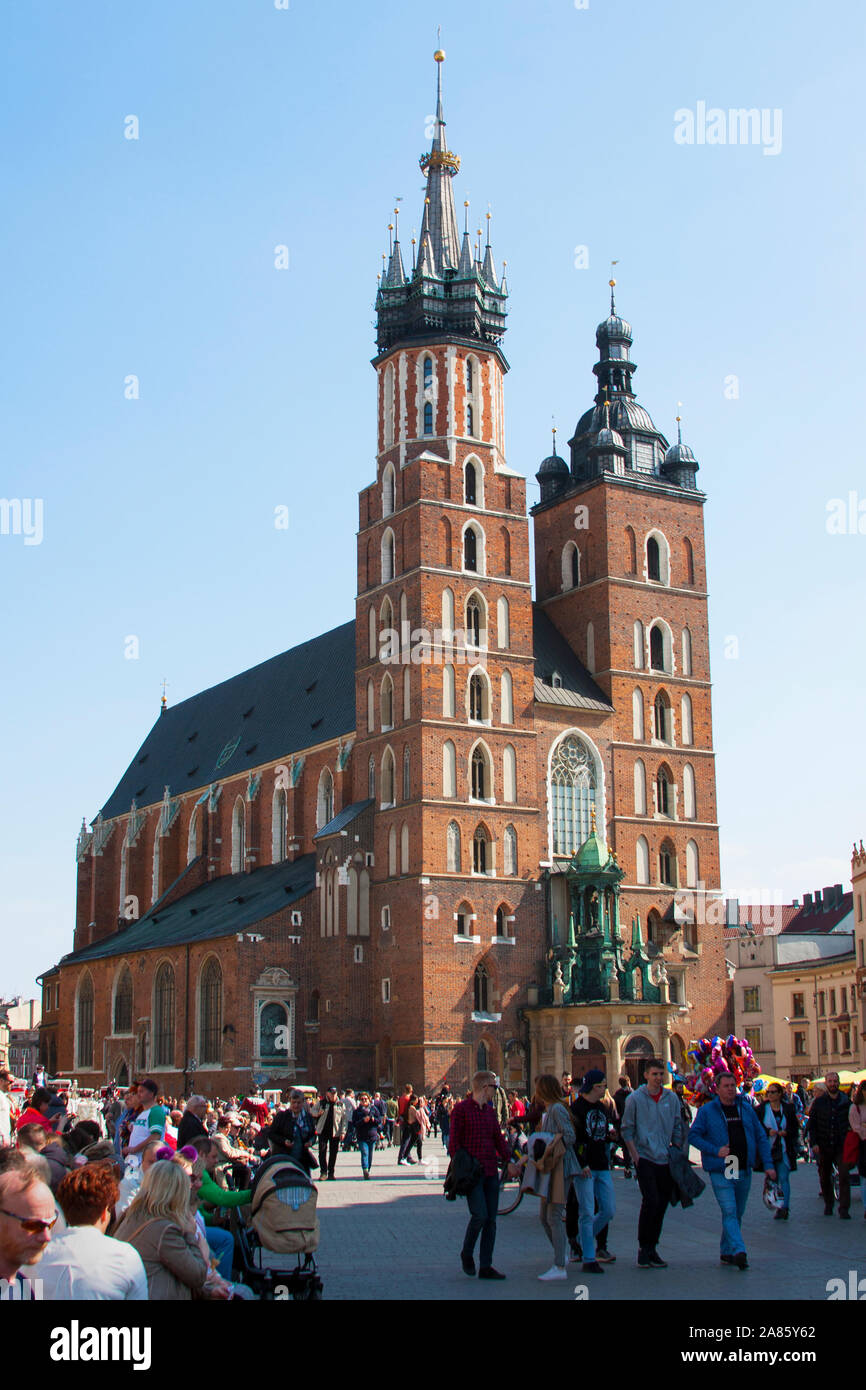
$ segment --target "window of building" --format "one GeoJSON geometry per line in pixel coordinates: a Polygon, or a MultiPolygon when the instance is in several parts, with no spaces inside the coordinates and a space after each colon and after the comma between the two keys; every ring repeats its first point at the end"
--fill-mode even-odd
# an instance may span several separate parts
{"type": "Polygon", "coordinates": [[[115,1034],[130,1034],[132,1030],[133,996],[133,987],[132,976],[128,966],[124,965],[121,969],[115,992],[114,1011],[114,1025],[113,1030],[115,1034]]]}
{"type": "MultiPolygon", "coordinates": [[[[475,465],[471,461],[466,463],[464,471],[464,480],[465,484],[464,497],[466,505],[476,505],[477,494],[476,483],[477,482],[475,465]]],[[[467,431],[470,434],[474,433],[470,427],[467,431]]],[[[471,407],[468,407],[469,413],[471,413],[471,407]]]]}
{"type": "Polygon", "coordinates": [[[820,990],[818,993],[818,1017],[826,1017],[825,1003],[826,1001],[826,995],[824,990],[820,990]]]}
{"type": "Polygon", "coordinates": [[[484,683],[480,675],[476,673],[470,677],[469,688],[469,720],[479,722],[484,719],[484,696],[485,690],[484,683]]]}
{"type": "Polygon", "coordinates": [[[687,677],[692,677],[692,643],[690,629],[684,628],[682,635],[682,674],[687,677]]]}
{"type": "Polygon", "coordinates": [[[743,995],[743,1012],[760,1012],[760,986],[750,986],[744,988],[743,995]]]}
{"type": "Polygon", "coordinates": [[[640,620],[636,620],[634,624],[633,634],[634,640],[634,668],[640,670],[645,668],[645,643],[644,628],[643,624],[640,620]]]}
{"type": "Polygon", "coordinates": [[[517,800],[516,783],[517,770],[516,765],[516,753],[514,747],[509,744],[503,751],[503,800],[508,803],[513,803],[517,800]]]}
{"type": "Polygon", "coordinates": [[[474,1006],[475,1012],[485,1013],[489,1012],[489,977],[483,964],[476,967],[474,978],[474,1006]]]}
{"type": "Polygon", "coordinates": [[[674,848],[670,841],[664,841],[659,852],[659,881],[663,886],[676,887],[676,856],[674,848]]]}
{"type": "Polygon", "coordinates": [[[456,916],[456,935],[467,937],[472,934],[472,909],[468,904],[462,903],[458,908],[456,916]]]}
{"type": "Polygon", "coordinates": [[[475,573],[481,572],[482,567],[479,562],[479,535],[474,526],[468,526],[464,533],[464,559],[463,564],[464,570],[475,573]]]}
{"type": "Polygon", "coordinates": [[[495,918],[495,934],[501,938],[507,935],[505,918],[506,914],[501,906],[496,909],[495,918]]]}
{"type": "Polygon", "coordinates": [[[761,1026],[745,1027],[745,1039],[754,1052],[760,1051],[762,1046],[761,1039],[761,1026]]]}
{"type": "Polygon", "coordinates": [[[387,1004],[391,1002],[391,983],[390,978],[383,979],[381,984],[382,1000],[383,1003],[387,1004]]]}
{"type": "Polygon", "coordinates": [[[839,1049],[838,1042],[838,1031],[836,1027],[832,1027],[832,1054],[838,1054],[839,1049]]]}
{"type": "Polygon", "coordinates": [[[432,384],[433,372],[433,363],[431,357],[425,357],[423,365],[423,383],[425,388],[432,384]]]}
{"type": "Polygon", "coordinates": [[[394,723],[393,696],[393,684],[390,674],[386,674],[382,682],[380,690],[380,711],[381,727],[383,731],[391,729],[394,723]]]}
{"type": "Polygon", "coordinates": [[[647,541],[646,554],[647,552],[647,574],[650,581],[660,582],[661,578],[659,547],[657,539],[651,536],[647,541]]]}
{"type": "Polygon", "coordinates": [[[636,845],[636,882],[640,885],[649,885],[649,849],[647,839],[643,836],[639,836],[636,845]]]}
{"type": "Polygon", "coordinates": [[[594,759],[586,745],[576,735],[567,735],[557,746],[552,759],[550,778],[550,795],[553,831],[553,853],[572,856],[589,837],[591,826],[591,812],[596,809],[597,779],[594,759]]]}
{"type": "Polygon", "coordinates": [[[449,738],[443,746],[443,797],[451,798],[456,796],[456,752],[454,743],[449,738]]]}
{"type": "Polygon", "coordinates": [[[666,696],[660,692],[656,697],[654,703],[654,718],[655,738],[659,741],[671,744],[671,727],[669,703],[666,696]]]}
{"type": "Polygon", "coordinates": [[[646,815],[646,775],[645,766],[642,760],[638,759],[635,763],[633,776],[634,784],[634,814],[639,815],[646,815]]]}
{"type": "Polygon", "coordinates": [[[562,550],[562,590],[565,591],[579,587],[580,581],[580,557],[576,544],[572,541],[568,541],[562,550]]]}
{"type": "Polygon", "coordinates": [[[408,824],[404,823],[401,828],[401,874],[405,875],[409,873],[409,831],[408,824]]]}
{"type": "Polygon", "coordinates": [[[827,1053],[827,1032],[826,1028],[821,1028],[821,1041],[820,1046],[821,1054],[823,1055],[827,1053]]]}
{"type": "Polygon", "coordinates": [[[510,646],[510,621],[509,605],[506,598],[500,597],[497,602],[497,645],[500,650],[507,650],[510,646]]]}
{"type": "Polygon", "coordinates": [[[500,683],[501,703],[501,724],[513,724],[513,684],[510,672],[506,670],[502,674],[500,683]]]}
{"type": "Polygon", "coordinates": [[[391,516],[395,508],[395,474],[393,465],[389,463],[386,467],[383,477],[383,517],[391,516]]]}
{"type": "Polygon", "coordinates": [[[657,623],[650,628],[650,665],[653,670],[665,671],[664,646],[664,640],[663,631],[657,623]]]}
{"type": "Polygon", "coordinates": [[[381,544],[381,582],[386,583],[392,580],[395,574],[395,538],[393,532],[389,529],[384,532],[381,544]]]}
{"type": "Polygon", "coordinates": [[[371,754],[368,765],[368,798],[375,799],[376,791],[376,780],[375,759],[371,754]]]}
{"type": "Polygon", "coordinates": [[[489,800],[492,796],[492,778],[490,774],[489,756],[483,746],[478,746],[473,751],[471,758],[471,795],[474,800],[489,800]]]}
{"type": "Polygon", "coordinates": [[[517,837],[516,830],[511,824],[505,828],[503,843],[504,871],[506,876],[516,876],[518,871],[517,862],[517,837]]]}
{"type": "Polygon", "coordinates": [[[381,780],[382,802],[383,807],[394,805],[396,800],[395,787],[395,769],[394,758],[392,750],[389,746],[385,751],[382,758],[381,780]]]}
{"type": "Polygon", "coordinates": [[[696,794],[694,769],[690,764],[686,764],[683,769],[683,814],[685,819],[696,819],[696,794]]]}
{"type": "Polygon", "coordinates": [[[795,992],[792,996],[792,1016],[796,1018],[805,1018],[805,994],[800,992],[795,992]]]}
{"type": "Polygon", "coordinates": [[[319,779],[317,797],[317,829],[321,829],[333,819],[334,813],[334,794],[333,777],[327,767],[322,770],[319,779]]]}
{"type": "Polygon", "coordinates": [[[279,787],[275,789],[272,801],[272,863],[282,863],[287,857],[287,794],[285,788],[279,787]]]}
{"type": "Polygon", "coordinates": [[[453,821],[447,826],[447,846],[446,868],[448,872],[455,873],[461,872],[461,837],[459,825],[453,821]]]}
{"type": "Polygon", "coordinates": [[[794,1055],[799,1056],[805,1056],[807,1051],[807,1040],[806,1033],[801,1031],[795,1031],[793,1039],[794,1045],[794,1055]]]}
{"type": "Polygon", "coordinates": [[[158,969],[154,984],[154,1001],[153,1052],[154,1068],[172,1068],[174,1064],[175,1024],[175,979],[174,970],[169,962],[163,962],[158,969]]]}
{"type": "Polygon", "coordinates": [[[681,706],[681,740],[683,745],[687,746],[691,746],[693,742],[693,719],[692,702],[690,694],[686,693],[682,695],[681,706]]]}
{"type": "Polygon", "coordinates": [[[847,987],[843,986],[840,993],[840,1013],[844,1015],[847,1011],[847,987]]]}
{"type": "Polygon", "coordinates": [[[473,437],[475,433],[474,426],[474,409],[471,403],[466,406],[466,433],[468,437],[473,437]]]}
{"type": "Polygon", "coordinates": [[[390,930],[391,924],[391,919],[390,906],[386,905],[381,908],[381,928],[383,931],[390,930]]]}
{"type": "Polygon", "coordinates": [[[643,695],[639,689],[635,689],[632,696],[633,714],[633,738],[639,741],[643,741],[644,737],[644,708],[643,695]]]}
{"type": "Polygon", "coordinates": [[[238,797],[233,811],[232,822],[232,847],[231,870],[233,874],[243,872],[245,865],[245,809],[243,799],[238,797]]]}
{"type": "Polygon", "coordinates": [[[668,771],[662,766],[658,771],[656,779],[656,808],[659,815],[668,817],[672,814],[673,798],[673,791],[668,771]]]}
{"type": "Polygon", "coordinates": [[[836,989],[831,987],[829,996],[830,998],[830,1015],[835,1016],[837,1011],[836,1004],[836,989]]]}
{"type": "Polygon", "coordinates": [[[485,875],[491,871],[491,849],[487,834],[483,827],[478,827],[473,837],[473,874],[485,875]]]}
{"type": "Polygon", "coordinates": [[[218,960],[211,956],[205,963],[201,973],[199,999],[199,1061],[204,1064],[219,1064],[221,1060],[222,1012],[222,970],[218,960]]]}

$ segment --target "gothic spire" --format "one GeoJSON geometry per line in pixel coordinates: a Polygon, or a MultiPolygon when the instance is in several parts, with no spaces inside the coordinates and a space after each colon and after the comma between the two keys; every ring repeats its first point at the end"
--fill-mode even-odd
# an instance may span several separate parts
{"type": "Polygon", "coordinates": [[[420,167],[427,177],[427,186],[421,234],[423,240],[425,230],[429,232],[434,262],[441,274],[445,269],[456,269],[459,258],[459,235],[451,180],[459,169],[460,161],[447,147],[442,98],[442,68],[445,58],[445,52],[439,48],[434,55],[437,66],[437,103],[431,151],[420,158],[420,167]]]}

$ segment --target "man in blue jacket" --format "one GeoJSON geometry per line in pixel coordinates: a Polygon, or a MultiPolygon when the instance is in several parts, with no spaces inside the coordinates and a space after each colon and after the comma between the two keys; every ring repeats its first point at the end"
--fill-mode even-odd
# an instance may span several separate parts
{"type": "Polygon", "coordinates": [[[772,1168],[769,1139],[750,1102],[737,1094],[736,1080],[732,1073],[720,1073],[717,1078],[717,1097],[701,1106],[689,1133],[689,1142],[702,1153],[702,1168],[707,1172],[722,1213],[721,1261],[744,1270],[749,1267],[741,1230],[741,1224],[748,1198],[754,1166],[759,1154],[768,1177],[776,1180],[776,1171],[772,1168]]]}

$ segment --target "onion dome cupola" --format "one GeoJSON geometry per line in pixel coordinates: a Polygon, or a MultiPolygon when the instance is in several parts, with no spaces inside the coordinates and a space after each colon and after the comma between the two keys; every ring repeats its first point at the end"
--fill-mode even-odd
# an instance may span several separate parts
{"type": "Polygon", "coordinates": [[[678,438],[677,443],[668,449],[660,471],[666,479],[685,489],[693,490],[697,488],[695,477],[699,464],[691,448],[682,442],[681,417],[677,415],[677,426],[678,438]]]}
{"type": "Polygon", "coordinates": [[[541,491],[541,502],[548,502],[566,490],[571,482],[571,475],[567,462],[556,453],[556,427],[553,431],[553,453],[543,460],[536,475],[541,491]]]}
{"type": "Polygon", "coordinates": [[[490,240],[490,217],[488,213],[486,248],[470,246],[468,227],[460,241],[452,183],[460,168],[460,158],[448,148],[442,98],[442,76],[445,53],[438,49],[434,56],[437,66],[437,102],[431,149],[419,159],[427,182],[416,257],[413,252],[411,271],[407,276],[397,234],[380,281],[376,300],[378,353],[383,353],[404,342],[421,342],[445,336],[476,341],[498,348],[505,331],[507,289],[504,276],[498,280],[490,240]]]}
{"type": "Polygon", "coordinates": [[[621,435],[610,426],[610,403],[605,399],[602,415],[602,426],[597,435],[594,443],[589,447],[588,456],[593,472],[598,473],[610,472],[624,474],[628,452],[621,435]]]}

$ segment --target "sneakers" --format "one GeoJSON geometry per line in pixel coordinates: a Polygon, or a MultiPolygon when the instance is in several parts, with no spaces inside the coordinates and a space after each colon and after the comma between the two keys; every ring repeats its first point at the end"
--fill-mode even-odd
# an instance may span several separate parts
{"type": "Polygon", "coordinates": [[[596,1259],[592,1261],[585,1261],[582,1265],[582,1273],[604,1274],[604,1271],[601,1265],[596,1259]]]}
{"type": "Polygon", "coordinates": [[[607,1264],[616,1262],[616,1256],[612,1254],[605,1248],[597,1248],[596,1255],[596,1262],[603,1264],[607,1264]]]}
{"type": "Polygon", "coordinates": [[[469,1276],[474,1276],[476,1273],[476,1268],[474,1258],[470,1256],[461,1255],[461,1264],[464,1273],[469,1276]]]}
{"type": "Polygon", "coordinates": [[[667,1262],[663,1261],[655,1250],[639,1250],[637,1263],[639,1268],[667,1268],[667,1262]]]}
{"type": "Polygon", "coordinates": [[[369,1170],[362,1170],[364,1179],[369,1181],[370,1175],[369,1170]]]}
{"type": "Polygon", "coordinates": [[[503,1280],[507,1277],[492,1267],[481,1268],[478,1275],[479,1279],[499,1280],[503,1280]]]}
{"type": "Polygon", "coordinates": [[[406,1159],[398,1159],[398,1166],[409,1166],[409,1161],[406,1159]]]}
{"type": "Polygon", "coordinates": [[[567,1277],[567,1269],[564,1267],[559,1267],[555,1265],[539,1276],[538,1277],[539,1281],[543,1281],[565,1280],[567,1277]]]}

